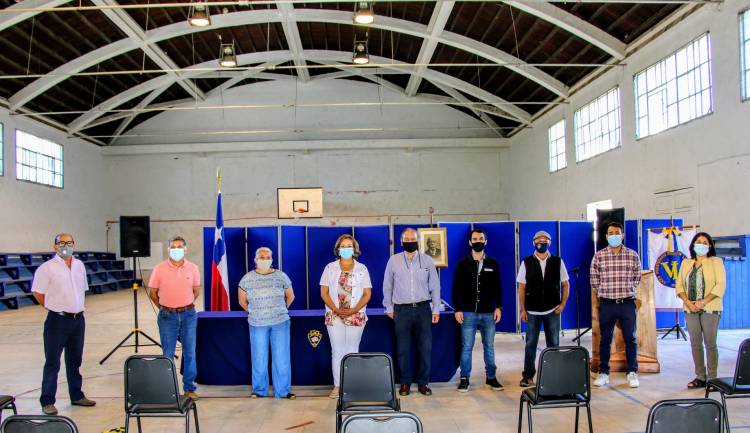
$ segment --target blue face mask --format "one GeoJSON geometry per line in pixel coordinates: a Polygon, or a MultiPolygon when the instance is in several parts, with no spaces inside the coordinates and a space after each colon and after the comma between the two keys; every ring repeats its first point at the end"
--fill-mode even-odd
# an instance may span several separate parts
{"type": "Polygon", "coordinates": [[[352,247],[343,247],[339,248],[339,254],[340,258],[345,259],[350,259],[353,257],[354,253],[354,248],[352,247]]]}
{"type": "Polygon", "coordinates": [[[182,260],[184,258],[185,254],[185,250],[182,248],[173,248],[169,250],[169,255],[171,259],[178,262],[182,260]]]}
{"type": "Polygon", "coordinates": [[[541,254],[543,254],[547,252],[549,247],[549,244],[545,242],[538,242],[540,243],[536,243],[535,246],[536,251],[540,253],[541,254]]]}
{"type": "Polygon", "coordinates": [[[694,250],[697,256],[698,256],[702,257],[707,255],[710,249],[709,245],[701,244],[696,244],[698,243],[694,244],[694,250]]]}
{"type": "Polygon", "coordinates": [[[622,235],[611,235],[606,237],[609,245],[614,248],[616,248],[622,245],[622,241],[623,239],[622,235]]]}

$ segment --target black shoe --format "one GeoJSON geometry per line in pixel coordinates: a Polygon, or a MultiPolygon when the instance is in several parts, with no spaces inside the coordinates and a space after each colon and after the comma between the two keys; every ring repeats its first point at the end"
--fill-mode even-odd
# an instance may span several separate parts
{"type": "Polygon", "coordinates": [[[467,393],[470,387],[469,378],[465,377],[460,377],[460,382],[458,386],[457,391],[463,393],[467,393]]]}
{"type": "Polygon", "coordinates": [[[490,387],[493,391],[501,391],[504,389],[502,384],[495,378],[491,378],[486,380],[486,385],[490,387]]]}
{"type": "Polygon", "coordinates": [[[523,388],[527,388],[532,387],[534,386],[534,382],[532,378],[528,377],[523,377],[520,383],[520,386],[523,388]]]}
{"type": "Polygon", "coordinates": [[[292,400],[296,399],[296,395],[294,393],[290,393],[283,397],[283,398],[292,400]]]}
{"type": "Polygon", "coordinates": [[[410,384],[401,384],[399,391],[399,395],[402,396],[408,396],[410,392],[410,384]]]}
{"type": "Polygon", "coordinates": [[[418,389],[419,393],[423,395],[428,396],[432,395],[432,390],[427,386],[429,385],[418,385],[418,389]]]}
{"type": "Polygon", "coordinates": [[[706,388],[706,382],[700,379],[696,378],[695,379],[687,384],[687,388],[690,389],[706,388]]]}
{"type": "Polygon", "coordinates": [[[256,399],[264,397],[258,393],[252,392],[250,396],[252,399],[256,399]]]}

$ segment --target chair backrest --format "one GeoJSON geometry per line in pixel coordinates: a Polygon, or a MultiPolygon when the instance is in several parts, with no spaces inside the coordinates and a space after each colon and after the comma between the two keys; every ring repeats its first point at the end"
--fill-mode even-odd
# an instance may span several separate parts
{"type": "Polygon", "coordinates": [[[589,354],[585,348],[576,346],[548,348],[541,353],[538,363],[538,374],[536,386],[537,396],[551,396],[584,395],[588,400],[590,396],[589,354]]]}
{"type": "Polygon", "coordinates": [[[411,412],[388,412],[386,413],[375,413],[357,414],[347,417],[343,423],[342,428],[342,433],[423,433],[422,423],[419,418],[411,412]]]}
{"type": "Polygon", "coordinates": [[[750,385],[750,337],[741,342],[738,353],[734,377],[734,387],[741,386],[746,386],[750,385]]]}
{"type": "Polygon", "coordinates": [[[126,411],[138,404],[177,404],[179,399],[179,391],[175,367],[172,360],[164,356],[146,355],[133,355],[126,360],[124,368],[125,384],[125,407],[126,411]]]}
{"type": "Polygon", "coordinates": [[[395,408],[397,404],[392,360],[390,356],[384,353],[354,353],[345,355],[341,362],[340,375],[340,392],[339,399],[340,403],[365,402],[376,402],[388,404],[395,408]]]}
{"type": "Polygon", "coordinates": [[[723,433],[723,409],[720,403],[711,399],[681,399],[679,400],[664,400],[656,403],[649,412],[647,424],[647,433],[723,433]]]}
{"type": "Polygon", "coordinates": [[[63,416],[33,415],[12,415],[4,420],[0,428],[0,432],[5,433],[78,433],[77,425],[70,419],[63,416]]]}

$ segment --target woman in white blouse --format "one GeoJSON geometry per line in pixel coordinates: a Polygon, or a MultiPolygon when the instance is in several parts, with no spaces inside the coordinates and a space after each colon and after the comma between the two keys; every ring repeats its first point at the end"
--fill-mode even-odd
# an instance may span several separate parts
{"type": "Polygon", "coordinates": [[[365,265],[355,260],[360,254],[359,244],[352,235],[344,234],[337,239],[334,248],[334,253],[338,259],[328,264],[323,271],[320,282],[322,299],[326,306],[325,322],[332,347],[332,364],[334,387],[330,395],[331,398],[338,398],[339,392],[340,366],[343,357],[349,353],[355,353],[359,351],[359,345],[367,318],[366,313],[366,306],[370,299],[372,286],[368,270],[365,265]]]}

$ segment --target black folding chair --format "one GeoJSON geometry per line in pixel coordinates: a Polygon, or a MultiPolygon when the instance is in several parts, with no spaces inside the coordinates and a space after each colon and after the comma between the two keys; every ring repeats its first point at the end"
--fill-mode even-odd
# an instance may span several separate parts
{"type": "Polygon", "coordinates": [[[539,409],[569,407],[576,407],[575,432],[577,433],[579,425],[579,411],[582,406],[587,409],[589,433],[593,432],[590,404],[591,396],[590,392],[589,355],[587,350],[582,347],[573,346],[569,347],[547,348],[541,353],[538,363],[538,374],[535,388],[526,389],[521,393],[518,423],[518,432],[521,433],[524,403],[527,403],[528,431],[533,433],[532,414],[532,409],[539,409]]]}
{"type": "Polygon", "coordinates": [[[717,401],[710,399],[678,399],[674,400],[665,400],[657,402],[650,410],[648,417],[646,433],[722,433],[723,408],[717,401]]]}
{"type": "Polygon", "coordinates": [[[750,338],[741,342],[736,363],[735,372],[733,377],[723,377],[708,380],[706,386],[705,397],[708,397],[711,392],[719,392],[721,396],[724,416],[724,423],[726,427],[726,432],[729,433],[730,429],[726,400],[734,398],[746,398],[750,397],[750,338]]]}
{"type": "Polygon", "coordinates": [[[63,416],[35,415],[14,415],[7,418],[0,427],[0,433],[78,433],[77,425],[70,419],[63,416]]]}
{"type": "Polygon", "coordinates": [[[163,356],[141,355],[132,355],[125,361],[125,410],[126,414],[125,431],[128,432],[131,417],[136,418],[138,427],[138,433],[142,433],[141,417],[185,417],[185,432],[190,433],[190,410],[194,413],[196,433],[200,433],[197,408],[195,401],[190,398],[180,394],[175,367],[171,359],[163,356]]]}
{"type": "Polygon", "coordinates": [[[0,395],[0,420],[2,420],[2,411],[7,410],[11,410],[15,416],[17,413],[17,408],[16,410],[15,400],[13,396],[4,395],[0,395]]]}
{"type": "Polygon", "coordinates": [[[374,412],[400,412],[400,403],[396,395],[392,360],[390,356],[384,353],[354,353],[345,355],[342,359],[340,373],[340,393],[336,410],[336,432],[340,433],[343,417],[359,413],[374,412]]]}
{"type": "Polygon", "coordinates": [[[423,433],[423,428],[420,419],[412,413],[408,412],[382,412],[380,413],[365,413],[352,415],[346,418],[342,426],[342,433],[423,433]]]}

